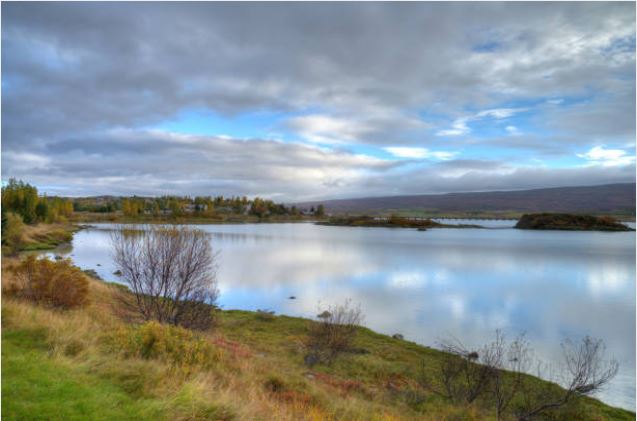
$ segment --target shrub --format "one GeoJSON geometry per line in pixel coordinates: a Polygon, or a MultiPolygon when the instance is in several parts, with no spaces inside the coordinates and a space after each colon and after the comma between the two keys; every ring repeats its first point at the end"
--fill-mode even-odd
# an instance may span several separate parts
{"type": "Polygon", "coordinates": [[[72,265],[71,261],[67,259],[60,260],[55,262],[45,258],[39,259],[33,255],[29,255],[16,266],[10,269],[15,276],[15,283],[8,288],[7,294],[48,306],[56,308],[68,309],[86,304],[88,297],[88,281],[80,269],[72,265]]]}
{"type": "MultiPolygon", "coordinates": [[[[496,420],[510,419],[512,415],[519,421],[530,421],[538,419],[553,419],[554,412],[566,408],[567,412],[573,410],[567,407],[580,397],[591,395],[603,388],[618,372],[617,360],[605,358],[605,346],[602,340],[586,337],[579,343],[567,341],[563,346],[564,365],[559,369],[562,375],[559,380],[542,374],[542,364],[531,355],[530,345],[522,335],[509,342],[500,331],[496,331],[495,341],[476,349],[467,348],[457,339],[446,341],[441,344],[445,354],[440,358],[438,375],[432,378],[427,371],[425,361],[423,363],[420,381],[422,387],[453,401],[462,401],[469,404],[480,399],[484,404],[493,408],[496,420]],[[548,380],[543,381],[525,374],[532,365],[538,365],[538,377],[548,380]]],[[[567,417],[558,419],[582,419],[578,416],[567,417]]]]}
{"type": "Polygon", "coordinates": [[[161,324],[155,321],[150,321],[138,326],[122,328],[106,336],[104,341],[108,351],[119,353],[128,358],[133,357],[160,360],[183,368],[202,367],[210,367],[219,357],[219,351],[208,342],[188,329],[175,326],[161,324]]]}
{"type": "Polygon", "coordinates": [[[318,362],[330,362],[343,352],[350,350],[357,331],[357,327],[361,324],[363,317],[360,307],[352,307],[351,303],[348,299],[344,304],[331,306],[327,310],[320,313],[318,317],[320,321],[314,322],[310,325],[308,339],[306,345],[309,350],[309,354],[305,357],[306,364],[312,365],[318,362]]]}

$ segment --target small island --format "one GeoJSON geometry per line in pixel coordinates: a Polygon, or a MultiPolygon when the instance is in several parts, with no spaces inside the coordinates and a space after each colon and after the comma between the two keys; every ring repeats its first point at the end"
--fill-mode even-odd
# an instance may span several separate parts
{"type": "Polygon", "coordinates": [[[582,215],[558,213],[539,213],[535,214],[524,214],[514,227],[520,229],[543,230],[561,230],[584,231],[633,231],[635,230],[619,222],[614,218],[606,216],[602,216],[598,217],[589,215],[582,215]]]}
{"type": "Polygon", "coordinates": [[[404,228],[415,228],[421,231],[425,231],[430,228],[483,228],[479,225],[463,224],[443,224],[430,219],[416,218],[410,218],[394,215],[387,217],[377,217],[365,215],[361,216],[335,216],[326,221],[317,222],[318,225],[337,226],[366,227],[404,228]]]}

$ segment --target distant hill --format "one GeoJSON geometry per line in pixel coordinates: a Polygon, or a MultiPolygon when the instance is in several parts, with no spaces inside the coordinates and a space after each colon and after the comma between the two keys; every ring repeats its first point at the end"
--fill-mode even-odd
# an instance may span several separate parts
{"type": "Polygon", "coordinates": [[[328,213],[381,213],[393,211],[406,212],[429,212],[433,214],[499,213],[546,212],[566,212],[629,215],[635,215],[636,183],[625,183],[594,186],[547,188],[529,190],[439,194],[435,195],[412,195],[333,200],[318,202],[297,203],[300,208],[315,206],[320,203],[324,204],[328,213]]]}

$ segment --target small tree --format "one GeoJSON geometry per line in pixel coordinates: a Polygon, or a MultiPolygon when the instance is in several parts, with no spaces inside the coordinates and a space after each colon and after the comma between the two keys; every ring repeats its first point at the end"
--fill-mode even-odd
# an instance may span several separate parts
{"type": "Polygon", "coordinates": [[[319,204],[316,209],[315,214],[315,216],[319,217],[323,217],[325,214],[325,209],[323,204],[319,204]]]}
{"type": "Polygon", "coordinates": [[[119,229],[114,231],[111,238],[113,250],[113,259],[122,279],[126,282],[133,294],[133,299],[126,295],[122,296],[122,302],[137,312],[145,320],[151,320],[198,329],[207,329],[213,325],[213,308],[218,294],[215,267],[215,255],[212,251],[208,234],[201,230],[184,227],[172,227],[151,226],[138,229],[119,229]]]}

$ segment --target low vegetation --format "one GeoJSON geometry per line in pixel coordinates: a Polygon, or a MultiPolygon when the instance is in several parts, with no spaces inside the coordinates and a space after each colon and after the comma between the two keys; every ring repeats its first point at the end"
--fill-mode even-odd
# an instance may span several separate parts
{"type": "Polygon", "coordinates": [[[539,213],[535,214],[525,214],[520,218],[515,227],[519,229],[552,230],[596,231],[635,231],[615,219],[611,217],[605,216],[595,217],[597,216],[554,213],[539,213]]]}
{"type": "Polygon", "coordinates": [[[359,327],[363,320],[363,316],[360,307],[353,307],[350,301],[346,301],[344,304],[331,306],[316,316],[320,321],[310,324],[306,344],[309,353],[305,356],[305,362],[309,367],[319,363],[331,363],[341,354],[352,350],[354,340],[359,327]]]}
{"type": "Polygon", "coordinates": [[[451,225],[439,223],[430,219],[422,218],[412,218],[395,215],[387,217],[364,216],[338,216],[329,218],[327,221],[316,223],[321,225],[340,226],[365,227],[407,228],[416,228],[420,230],[425,230],[431,228],[480,228],[480,225],[469,225],[465,224],[451,225]]]}
{"type": "Polygon", "coordinates": [[[5,287],[4,292],[7,296],[20,298],[38,304],[55,308],[68,309],[86,304],[88,293],[88,280],[80,269],[72,265],[71,260],[52,261],[46,258],[40,259],[33,255],[29,255],[10,269],[13,281],[5,287]]]}

